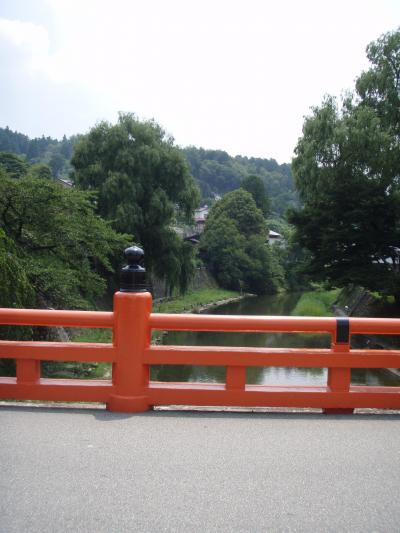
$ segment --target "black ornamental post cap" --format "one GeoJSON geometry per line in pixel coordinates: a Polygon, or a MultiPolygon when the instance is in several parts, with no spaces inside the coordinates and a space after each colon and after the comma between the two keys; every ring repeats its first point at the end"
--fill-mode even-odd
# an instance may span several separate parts
{"type": "Polygon", "coordinates": [[[139,263],[144,259],[144,253],[142,249],[136,246],[133,246],[125,249],[124,254],[128,264],[121,269],[120,282],[120,292],[147,292],[146,278],[146,270],[139,263]]]}

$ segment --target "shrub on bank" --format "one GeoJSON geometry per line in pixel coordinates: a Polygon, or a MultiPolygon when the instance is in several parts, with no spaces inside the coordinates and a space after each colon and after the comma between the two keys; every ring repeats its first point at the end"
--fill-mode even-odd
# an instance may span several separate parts
{"type": "Polygon", "coordinates": [[[295,316],[334,316],[333,305],[337,299],[340,291],[338,288],[334,290],[326,291],[319,291],[307,292],[303,294],[297,303],[291,314],[295,316]]]}

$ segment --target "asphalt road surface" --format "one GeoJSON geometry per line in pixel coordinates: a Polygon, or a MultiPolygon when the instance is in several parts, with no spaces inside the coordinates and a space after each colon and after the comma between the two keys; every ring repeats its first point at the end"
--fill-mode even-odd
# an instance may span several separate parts
{"type": "Polygon", "coordinates": [[[131,415],[110,413],[102,410],[33,408],[0,406],[0,533],[29,532],[119,533],[124,532],[286,532],[294,531],[331,532],[400,532],[400,415],[382,415],[325,416],[318,414],[159,412],[131,415]]]}

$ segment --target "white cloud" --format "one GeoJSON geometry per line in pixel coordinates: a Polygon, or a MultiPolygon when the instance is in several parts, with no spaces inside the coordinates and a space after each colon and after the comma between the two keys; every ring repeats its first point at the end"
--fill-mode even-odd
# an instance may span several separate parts
{"type": "Polygon", "coordinates": [[[30,22],[26,22],[18,20],[9,20],[4,18],[0,18],[0,37],[10,44],[22,50],[26,56],[28,65],[31,69],[38,70],[42,69],[48,60],[49,48],[49,38],[47,30],[42,26],[30,22]]]}
{"type": "MultiPolygon", "coordinates": [[[[301,130],[303,117],[312,105],[318,105],[325,93],[337,94],[353,86],[354,79],[366,65],[365,48],[368,42],[394,27],[396,20],[400,20],[400,5],[389,0],[319,1],[205,0],[201,2],[178,0],[113,0],[46,0],[52,15],[46,27],[20,21],[6,21],[0,25],[0,35],[23,53],[28,70],[54,91],[63,91],[62,100],[67,101],[69,90],[76,109],[69,103],[68,125],[76,121],[76,132],[86,118],[85,130],[101,119],[115,120],[119,110],[136,112],[143,117],[153,117],[171,132],[180,144],[193,144],[225,149],[230,152],[288,160],[301,130]],[[88,101],[92,112],[87,114],[88,101]]],[[[58,119],[41,124],[43,133],[50,134],[62,126],[59,108],[52,113],[58,119]]]]}

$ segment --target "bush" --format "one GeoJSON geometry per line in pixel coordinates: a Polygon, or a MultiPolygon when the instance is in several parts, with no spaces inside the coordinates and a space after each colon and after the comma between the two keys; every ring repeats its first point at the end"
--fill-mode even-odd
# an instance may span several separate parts
{"type": "Polygon", "coordinates": [[[291,314],[295,316],[333,316],[332,306],[339,294],[339,289],[328,291],[322,291],[308,292],[303,294],[297,303],[291,314]]]}

